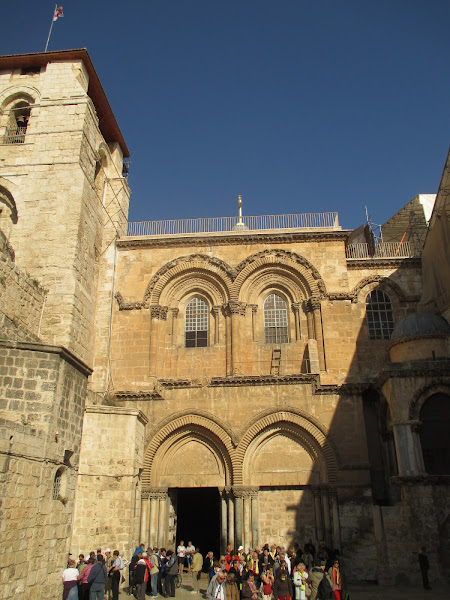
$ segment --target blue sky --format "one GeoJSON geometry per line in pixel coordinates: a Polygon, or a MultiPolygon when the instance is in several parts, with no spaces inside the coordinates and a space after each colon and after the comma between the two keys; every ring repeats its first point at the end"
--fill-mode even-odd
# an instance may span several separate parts
{"type": "MultiPolygon", "coordinates": [[[[382,223],[418,193],[436,193],[449,144],[450,38],[448,31],[450,8],[449,0],[348,0],[150,0],[139,2],[64,0],[64,18],[56,21],[48,50],[87,47],[131,152],[130,186],[132,190],[130,221],[234,215],[237,210],[237,194],[243,194],[245,215],[338,211],[342,227],[354,228],[364,221],[366,204],[375,222],[382,223]]],[[[22,0],[20,5],[9,3],[2,6],[1,54],[43,51],[55,3],[42,0],[22,0]]]]}

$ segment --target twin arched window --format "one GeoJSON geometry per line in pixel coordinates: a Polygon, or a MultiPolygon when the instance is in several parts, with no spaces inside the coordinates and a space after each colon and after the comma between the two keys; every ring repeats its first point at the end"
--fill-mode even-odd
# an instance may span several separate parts
{"type": "Polygon", "coordinates": [[[208,321],[209,311],[207,303],[201,297],[194,297],[186,304],[185,331],[185,348],[196,347],[206,347],[208,344],[208,321]]]}
{"type": "Polygon", "coordinates": [[[384,339],[390,339],[394,326],[392,303],[388,295],[383,291],[379,289],[375,289],[366,297],[366,313],[369,335],[369,339],[373,340],[384,339]]]}
{"type": "Polygon", "coordinates": [[[288,314],[286,301],[279,295],[275,293],[271,293],[264,302],[264,321],[265,343],[271,344],[289,343],[288,328],[288,314]]]}

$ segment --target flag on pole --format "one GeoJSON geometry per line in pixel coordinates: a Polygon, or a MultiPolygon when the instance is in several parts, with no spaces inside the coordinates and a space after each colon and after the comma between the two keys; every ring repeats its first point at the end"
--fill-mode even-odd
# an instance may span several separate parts
{"type": "Polygon", "coordinates": [[[55,10],[53,18],[53,22],[57,20],[59,18],[64,16],[63,13],[63,8],[61,5],[60,7],[56,7],[55,10]]]}
{"type": "Polygon", "coordinates": [[[64,16],[63,13],[63,8],[61,5],[59,8],[57,4],[55,4],[55,7],[52,20],[51,23],[49,32],[45,48],[45,50],[43,51],[47,52],[48,47],[51,34],[52,30],[53,24],[59,18],[64,16]]]}

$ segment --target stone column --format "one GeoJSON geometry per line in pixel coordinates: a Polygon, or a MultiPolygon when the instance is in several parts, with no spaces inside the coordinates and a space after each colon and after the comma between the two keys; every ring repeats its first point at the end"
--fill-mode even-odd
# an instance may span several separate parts
{"type": "Polygon", "coordinates": [[[256,318],[258,307],[258,305],[254,304],[250,304],[252,305],[247,305],[251,308],[252,312],[252,339],[253,341],[257,341],[257,335],[256,318]]]}
{"type": "Polygon", "coordinates": [[[232,548],[236,549],[238,545],[235,542],[235,534],[234,521],[235,517],[234,512],[234,498],[231,490],[228,490],[227,496],[228,500],[228,538],[227,542],[232,545],[232,548]]]}
{"type": "Polygon", "coordinates": [[[158,353],[158,320],[166,320],[167,318],[168,306],[154,305],[150,305],[150,340],[149,363],[149,376],[157,376],[156,364],[158,353]]]}
{"type": "Polygon", "coordinates": [[[152,541],[149,537],[149,522],[150,500],[150,492],[144,490],[141,494],[141,510],[140,533],[139,538],[140,542],[152,543],[152,541]]]}
{"type": "Polygon", "coordinates": [[[239,375],[242,371],[240,363],[239,346],[241,322],[240,316],[245,316],[246,304],[238,301],[230,300],[227,305],[227,311],[231,319],[231,375],[239,375]]]}
{"type": "Polygon", "coordinates": [[[243,537],[242,545],[246,548],[252,546],[251,523],[251,493],[247,491],[243,493],[243,526],[242,539],[243,537]]]}
{"type": "Polygon", "coordinates": [[[424,475],[425,471],[419,437],[416,431],[416,427],[421,422],[417,421],[397,421],[393,423],[393,428],[398,466],[399,476],[411,476],[424,475]]]}
{"type": "Polygon", "coordinates": [[[328,490],[324,488],[321,492],[321,499],[324,522],[325,537],[324,540],[326,541],[327,545],[331,543],[331,537],[332,539],[331,530],[330,508],[329,505],[328,490]]]}
{"type": "Polygon", "coordinates": [[[254,548],[259,545],[258,534],[259,507],[259,492],[256,490],[251,493],[251,511],[252,547],[254,548]]]}
{"type": "Polygon", "coordinates": [[[324,534],[322,514],[322,507],[321,503],[320,492],[318,488],[313,488],[314,501],[315,517],[316,535],[318,541],[324,540],[324,534]]]}
{"type": "Polygon", "coordinates": [[[325,371],[325,357],[324,350],[322,329],[321,312],[321,304],[319,298],[311,297],[310,302],[311,308],[313,312],[314,336],[317,342],[317,347],[319,359],[320,369],[325,371]]]}
{"type": "Polygon", "coordinates": [[[219,319],[220,309],[221,307],[215,304],[212,308],[212,312],[214,319],[214,345],[218,345],[219,343],[219,319]]]}
{"type": "Polygon", "coordinates": [[[292,303],[292,309],[294,314],[295,330],[295,338],[298,342],[301,338],[301,330],[300,313],[301,303],[297,302],[293,302],[295,303],[292,303]]]}
{"type": "Polygon", "coordinates": [[[330,497],[331,506],[332,526],[332,530],[333,548],[339,549],[341,551],[342,549],[340,523],[339,516],[338,499],[337,494],[334,490],[330,497]]]}
{"type": "Polygon", "coordinates": [[[303,302],[304,313],[305,311],[307,319],[308,339],[315,339],[314,323],[313,321],[312,308],[310,303],[308,299],[303,302]]]}
{"type": "Polygon", "coordinates": [[[167,502],[168,496],[167,492],[160,492],[159,503],[159,511],[158,534],[158,546],[161,547],[165,546],[168,535],[168,525],[167,506],[167,502]]]}
{"type": "MultiPolygon", "coordinates": [[[[152,546],[156,544],[158,539],[158,531],[159,509],[159,492],[153,491],[149,491],[150,507],[150,514],[149,541],[152,546]]],[[[141,542],[144,540],[140,540],[141,542]]]]}
{"type": "Polygon", "coordinates": [[[235,545],[238,547],[243,544],[243,492],[241,491],[234,490],[235,506],[235,545]]]}
{"type": "Polygon", "coordinates": [[[231,338],[232,334],[231,329],[231,316],[227,309],[227,305],[223,305],[223,313],[225,317],[226,353],[226,375],[228,376],[232,375],[232,343],[231,338]]]}
{"type": "Polygon", "coordinates": [[[227,530],[227,494],[225,489],[219,489],[221,500],[221,528],[220,551],[224,555],[228,541],[227,530]]]}
{"type": "Polygon", "coordinates": [[[175,346],[175,326],[177,315],[178,317],[179,309],[177,308],[171,308],[170,310],[172,315],[171,322],[171,344],[175,346]]]}

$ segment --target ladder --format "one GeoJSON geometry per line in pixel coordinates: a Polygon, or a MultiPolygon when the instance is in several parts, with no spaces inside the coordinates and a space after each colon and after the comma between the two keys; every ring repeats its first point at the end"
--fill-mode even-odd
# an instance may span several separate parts
{"type": "Polygon", "coordinates": [[[271,369],[271,374],[274,375],[278,375],[280,374],[281,362],[281,348],[274,348],[272,352],[271,369]]]}

